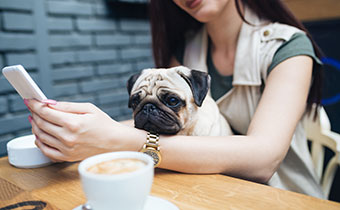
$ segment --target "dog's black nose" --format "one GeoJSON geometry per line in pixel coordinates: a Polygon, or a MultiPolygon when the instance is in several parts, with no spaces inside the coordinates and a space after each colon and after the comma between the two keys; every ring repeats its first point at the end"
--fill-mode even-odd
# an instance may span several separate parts
{"type": "Polygon", "coordinates": [[[149,103],[145,105],[144,104],[143,111],[145,114],[148,114],[152,112],[156,109],[156,106],[153,104],[149,103]]]}

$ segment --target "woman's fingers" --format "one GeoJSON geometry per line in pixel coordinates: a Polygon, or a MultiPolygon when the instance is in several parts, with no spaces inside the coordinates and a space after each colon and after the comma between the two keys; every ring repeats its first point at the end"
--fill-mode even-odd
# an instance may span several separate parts
{"type": "MultiPolygon", "coordinates": [[[[34,113],[32,113],[32,117],[33,116],[31,121],[32,129],[33,132],[40,137],[39,135],[48,135],[53,137],[61,144],[59,145],[63,145],[66,147],[70,147],[74,146],[74,142],[73,133],[76,129],[75,126],[69,126],[66,129],[57,125],[55,125],[45,120],[38,115],[34,113]]],[[[61,148],[63,147],[58,147],[59,150],[63,149],[61,148]]],[[[67,123],[71,125],[71,121],[67,123]]]]}
{"type": "Polygon", "coordinates": [[[93,104],[89,103],[81,103],[63,102],[58,102],[55,104],[49,104],[48,106],[56,110],[70,113],[77,114],[81,114],[92,113],[96,107],[93,104]]]}
{"type": "Polygon", "coordinates": [[[40,141],[46,145],[47,145],[50,147],[54,148],[58,150],[61,150],[64,146],[58,139],[53,136],[52,136],[41,129],[37,126],[34,120],[31,121],[32,129],[32,133],[34,133],[37,138],[39,138],[40,141]]]}
{"type": "Polygon", "coordinates": [[[70,157],[71,157],[74,151],[74,150],[73,146],[69,146],[65,144],[64,144],[56,138],[47,133],[42,130],[35,124],[34,120],[31,121],[32,127],[32,131],[35,135],[37,140],[36,139],[36,144],[42,151],[45,155],[55,162],[66,161],[71,161],[70,157]]]}
{"type": "Polygon", "coordinates": [[[49,122],[42,118],[38,115],[36,113],[32,113],[31,123],[32,125],[32,129],[34,129],[34,131],[38,132],[38,129],[44,131],[44,132],[56,137],[56,138],[60,138],[62,133],[62,127],[49,122]]]}
{"type": "Polygon", "coordinates": [[[35,143],[40,150],[41,150],[43,154],[49,158],[54,162],[58,162],[65,161],[64,155],[59,151],[58,150],[43,143],[42,142],[38,137],[35,142],[35,143]]]}
{"type": "Polygon", "coordinates": [[[57,104],[40,102],[33,100],[25,100],[32,113],[32,118],[30,118],[32,126],[32,131],[38,138],[37,143],[46,156],[54,160],[71,161],[80,160],[90,155],[101,153],[108,150],[105,140],[106,138],[110,139],[110,137],[103,137],[103,133],[111,133],[114,124],[121,125],[113,120],[106,114],[92,104],[84,103],[77,103],[57,102],[57,104]]]}
{"type": "Polygon", "coordinates": [[[39,117],[51,123],[62,127],[72,116],[70,113],[62,112],[56,110],[48,107],[46,104],[39,102],[35,100],[26,100],[26,103],[32,113],[33,113],[40,116],[39,117]]]}

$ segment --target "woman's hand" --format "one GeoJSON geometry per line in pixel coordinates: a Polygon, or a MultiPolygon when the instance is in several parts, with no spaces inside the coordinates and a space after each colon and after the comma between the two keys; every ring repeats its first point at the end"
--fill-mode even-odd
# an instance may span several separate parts
{"type": "Polygon", "coordinates": [[[35,100],[25,100],[25,103],[29,108],[32,113],[32,117],[29,117],[32,127],[32,132],[37,136],[36,144],[46,156],[55,161],[74,161],[81,160],[87,157],[104,152],[122,150],[128,150],[132,148],[125,142],[117,142],[124,139],[119,139],[120,135],[129,128],[115,121],[94,105],[89,103],[77,103],[61,102],[49,104],[39,102],[35,100]]]}

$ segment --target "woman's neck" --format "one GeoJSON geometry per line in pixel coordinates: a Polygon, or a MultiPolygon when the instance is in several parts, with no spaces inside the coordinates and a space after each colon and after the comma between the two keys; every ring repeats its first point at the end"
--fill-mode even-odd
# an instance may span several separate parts
{"type": "Polygon", "coordinates": [[[230,0],[224,9],[223,13],[218,17],[211,21],[206,24],[206,28],[209,36],[212,42],[212,47],[213,51],[217,51],[222,53],[226,55],[234,55],[236,50],[238,37],[242,24],[242,20],[237,11],[236,6],[234,0],[230,0]]]}

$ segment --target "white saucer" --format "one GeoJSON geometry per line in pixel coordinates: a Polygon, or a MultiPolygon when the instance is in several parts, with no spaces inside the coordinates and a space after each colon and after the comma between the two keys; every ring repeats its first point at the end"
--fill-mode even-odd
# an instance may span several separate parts
{"type": "MultiPolygon", "coordinates": [[[[158,197],[152,196],[148,196],[148,198],[145,205],[144,210],[179,210],[179,208],[172,203],[164,199],[158,197]]],[[[74,210],[82,210],[82,205],[79,206],[73,209],[74,210]]]]}

